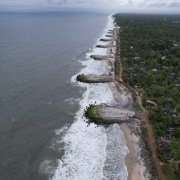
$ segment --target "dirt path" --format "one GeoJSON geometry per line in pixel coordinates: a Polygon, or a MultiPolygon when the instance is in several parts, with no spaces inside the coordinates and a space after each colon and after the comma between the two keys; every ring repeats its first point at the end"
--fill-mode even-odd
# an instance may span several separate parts
{"type": "MultiPolygon", "coordinates": [[[[123,83],[123,85],[125,85],[135,96],[136,94],[137,100],[143,112],[143,117],[145,121],[145,125],[147,130],[147,139],[150,149],[152,153],[153,161],[154,161],[158,176],[160,179],[161,180],[166,180],[165,176],[162,170],[162,165],[161,167],[160,161],[157,156],[157,152],[156,150],[157,148],[155,140],[154,133],[151,123],[149,121],[148,116],[148,112],[144,107],[142,104],[142,93],[140,96],[139,94],[134,88],[130,87],[128,87],[130,86],[123,83]]],[[[122,77],[118,78],[121,79],[121,78],[122,77]]]]}
{"type": "Polygon", "coordinates": [[[140,96],[138,94],[137,98],[139,104],[140,104],[142,111],[143,109],[143,114],[145,122],[145,125],[147,129],[147,137],[148,143],[152,153],[153,158],[156,168],[158,175],[158,177],[161,179],[159,180],[164,180],[166,179],[162,170],[162,166],[160,165],[160,161],[157,156],[157,150],[156,152],[157,147],[156,144],[153,130],[152,126],[149,121],[148,116],[148,111],[143,107],[142,102],[142,93],[140,96]]]}

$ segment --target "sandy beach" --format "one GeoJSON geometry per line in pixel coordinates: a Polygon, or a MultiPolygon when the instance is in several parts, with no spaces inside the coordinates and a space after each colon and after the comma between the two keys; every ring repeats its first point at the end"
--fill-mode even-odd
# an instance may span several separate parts
{"type": "MultiPolygon", "coordinates": [[[[132,109],[134,99],[133,94],[130,89],[129,89],[123,84],[119,80],[121,79],[122,71],[122,64],[120,68],[116,68],[121,64],[119,54],[120,50],[119,43],[119,28],[115,26],[112,34],[112,38],[113,37],[111,41],[107,43],[107,51],[105,56],[95,55],[91,55],[91,58],[97,59],[100,61],[106,62],[106,73],[112,77],[111,81],[108,81],[109,76],[104,74],[96,76],[90,74],[86,75],[86,78],[92,80],[96,83],[101,83],[103,76],[103,81],[107,83],[113,97],[113,102],[112,107],[103,106],[100,108],[99,106],[99,114],[105,124],[111,124],[115,123],[119,124],[120,128],[123,132],[127,147],[129,151],[124,159],[124,163],[126,166],[128,175],[127,180],[147,180],[151,179],[150,173],[148,173],[148,167],[145,156],[146,152],[142,135],[141,130],[141,126],[143,122],[142,118],[136,119],[136,113],[132,109]],[[117,65],[117,61],[119,62],[117,65]]],[[[118,140],[120,141],[121,136],[118,140]]]]}
{"type": "MultiPolygon", "coordinates": [[[[144,161],[142,157],[142,151],[141,147],[143,147],[140,134],[141,134],[140,130],[140,126],[141,122],[142,121],[134,119],[134,122],[130,123],[128,123],[120,124],[120,127],[124,134],[126,141],[127,146],[130,152],[126,155],[125,162],[128,172],[128,180],[148,180],[151,178],[150,177],[147,171],[144,161]]],[[[121,85],[117,86],[116,82],[112,83],[109,83],[109,86],[115,99],[117,103],[117,108],[127,108],[127,110],[131,107],[133,100],[129,90],[123,86],[121,85]]]]}
{"type": "Polygon", "coordinates": [[[141,156],[140,138],[139,136],[134,134],[126,124],[125,124],[120,125],[120,126],[124,133],[126,141],[127,147],[128,145],[129,152],[126,157],[125,162],[127,167],[128,173],[128,180],[146,180],[150,179],[149,175],[147,174],[145,165],[144,164],[143,160],[141,156]]]}
{"type": "MultiPolygon", "coordinates": [[[[148,180],[152,178],[148,172],[148,171],[143,158],[142,151],[142,147],[143,147],[142,143],[140,125],[141,127],[141,120],[136,121],[134,118],[134,122],[130,123],[128,123],[120,124],[120,127],[124,134],[126,141],[127,146],[130,152],[126,155],[125,162],[127,168],[128,174],[128,180],[148,180]]],[[[108,83],[114,98],[117,104],[116,103],[116,108],[121,108],[129,110],[133,110],[130,108],[132,108],[133,98],[131,93],[126,87],[119,83],[120,82],[114,81],[116,82],[108,83]]],[[[110,52],[116,53],[117,49],[116,48],[118,47],[113,47],[109,48],[108,47],[108,52],[110,55],[110,52]]],[[[117,33],[115,33],[114,36],[113,41],[116,42],[117,38],[117,33]]],[[[115,67],[111,67],[112,71],[111,73],[115,73],[113,72],[115,68],[115,67]]],[[[115,60],[111,60],[112,63],[115,60]]]]}

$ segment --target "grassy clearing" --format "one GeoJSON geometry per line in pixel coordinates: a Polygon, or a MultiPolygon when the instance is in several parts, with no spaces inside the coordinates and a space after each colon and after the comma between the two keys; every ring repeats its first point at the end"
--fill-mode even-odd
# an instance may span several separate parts
{"type": "Polygon", "coordinates": [[[102,119],[99,114],[98,111],[98,107],[100,106],[96,105],[90,105],[85,111],[85,116],[92,122],[96,123],[97,124],[101,124],[102,123],[102,119]]]}

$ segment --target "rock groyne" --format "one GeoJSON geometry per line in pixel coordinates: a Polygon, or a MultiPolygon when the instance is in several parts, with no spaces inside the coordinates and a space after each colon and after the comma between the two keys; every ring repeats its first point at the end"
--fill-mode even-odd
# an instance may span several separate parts
{"type": "Polygon", "coordinates": [[[92,122],[99,124],[111,124],[118,123],[116,124],[128,123],[133,121],[135,116],[135,112],[129,110],[116,108],[104,106],[102,105],[91,105],[86,109],[85,113],[86,117],[92,122]]]}
{"type": "Polygon", "coordinates": [[[112,82],[114,81],[114,77],[111,75],[95,75],[91,74],[87,75],[81,74],[77,76],[77,81],[85,83],[105,83],[112,82]]]}

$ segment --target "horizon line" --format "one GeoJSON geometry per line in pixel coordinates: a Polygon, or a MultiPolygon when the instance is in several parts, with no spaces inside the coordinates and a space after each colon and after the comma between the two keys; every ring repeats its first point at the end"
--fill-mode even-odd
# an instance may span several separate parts
{"type": "Polygon", "coordinates": [[[138,14],[161,15],[180,15],[180,13],[179,11],[171,12],[173,11],[166,12],[168,11],[145,11],[147,12],[142,11],[138,11],[122,10],[114,12],[109,12],[93,10],[74,9],[59,10],[47,9],[0,9],[0,13],[47,13],[45,12],[50,13],[71,13],[69,12],[76,13],[87,13],[104,14],[138,14]]]}

